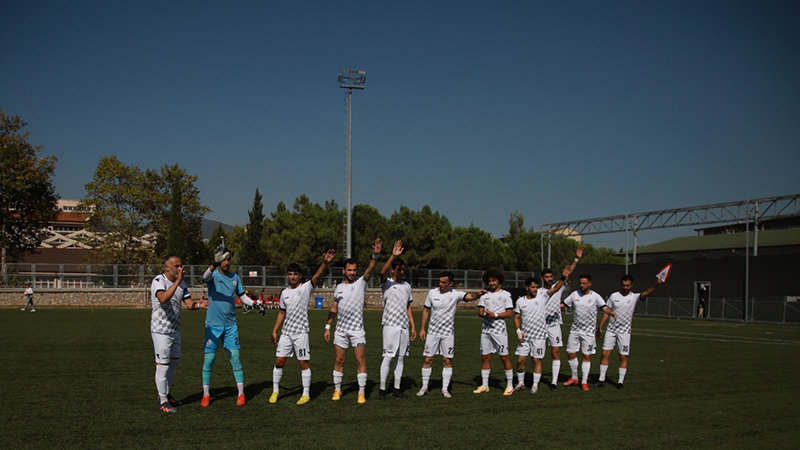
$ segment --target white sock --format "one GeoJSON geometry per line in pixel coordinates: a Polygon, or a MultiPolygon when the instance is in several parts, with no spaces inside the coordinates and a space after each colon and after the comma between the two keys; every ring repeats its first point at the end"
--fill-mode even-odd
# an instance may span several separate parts
{"type": "Polygon", "coordinates": [[[359,394],[365,394],[365,389],[367,381],[368,378],[367,373],[358,373],[357,376],[357,380],[359,388],[359,394]]]}
{"type": "Polygon", "coordinates": [[[541,373],[535,373],[534,371],[533,378],[533,387],[539,386],[537,385],[539,384],[541,377],[541,373]]]}
{"type": "Polygon", "coordinates": [[[178,367],[180,363],[180,359],[172,359],[168,366],[168,370],[166,375],[167,379],[167,387],[169,393],[169,389],[173,384],[175,375],[178,367]]]}
{"type": "Polygon", "coordinates": [[[604,382],[606,377],[606,374],[608,369],[608,365],[602,365],[601,363],[600,368],[599,382],[604,382]]]}
{"type": "Polygon", "coordinates": [[[157,364],[155,374],[155,381],[159,397],[160,403],[167,402],[168,384],[167,379],[168,365],[157,364]]]}
{"type": "Polygon", "coordinates": [[[237,383],[238,395],[244,395],[244,384],[242,381],[241,383],[237,383]]]}
{"type": "Polygon", "coordinates": [[[381,364],[380,371],[380,390],[386,390],[386,386],[388,375],[390,371],[392,357],[384,357],[381,364]]]}
{"type": "Polygon", "coordinates": [[[277,393],[278,391],[279,393],[279,384],[282,377],[283,369],[283,368],[274,367],[273,370],[273,392],[277,393]]]}
{"type": "Polygon", "coordinates": [[[311,376],[311,369],[301,370],[301,375],[303,390],[303,396],[310,396],[311,376]]]}
{"type": "Polygon", "coordinates": [[[583,361],[581,366],[582,376],[582,384],[586,384],[588,381],[588,377],[590,370],[591,366],[591,362],[587,361],[583,361]]]}
{"type": "Polygon", "coordinates": [[[203,396],[207,396],[211,395],[209,393],[210,389],[210,385],[203,385],[203,396]]]}
{"type": "Polygon", "coordinates": [[[569,360],[569,364],[571,372],[572,372],[571,377],[573,379],[577,379],[578,377],[578,362],[577,358],[575,358],[569,360]]]}
{"type": "Polygon", "coordinates": [[[422,389],[423,389],[427,390],[428,388],[429,381],[432,373],[432,368],[422,368],[421,372],[422,374],[422,389]]]}
{"type": "Polygon", "coordinates": [[[490,369],[482,369],[481,372],[482,382],[482,386],[488,388],[489,384],[490,369]]]}
{"type": "Polygon", "coordinates": [[[404,364],[402,356],[398,356],[394,372],[394,389],[399,390],[401,386],[402,377],[404,364]]]}
{"type": "Polygon", "coordinates": [[[560,370],[561,365],[561,361],[559,360],[554,360],[552,363],[552,379],[551,383],[555,385],[558,381],[560,370]]]}
{"type": "Polygon", "coordinates": [[[510,370],[505,370],[505,374],[507,382],[507,388],[513,388],[513,376],[514,372],[513,369],[508,369],[510,370]]]}
{"type": "Polygon", "coordinates": [[[526,372],[522,371],[524,372],[517,372],[518,385],[519,384],[524,384],[525,376],[526,372]]]}
{"type": "Polygon", "coordinates": [[[443,384],[442,388],[444,391],[448,390],[452,375],[453,371],[452,367],[448,368],[443,368],[442,371],[443,384]]]}
{"type": "Polygon", "coordinates": [[[619,371],[619,379],[618,383],[621,384],[624,382],[624,379],[626,375],[627,369],[625,368],[620,368],[619,371]]]}
{"type": "Polygon", "coordinates": [[[335,391],[341,391],[341,387],[343,376],[343,372],[339,372],[335,370],[333,372],[333,379],[335,387],[335,391]]]}

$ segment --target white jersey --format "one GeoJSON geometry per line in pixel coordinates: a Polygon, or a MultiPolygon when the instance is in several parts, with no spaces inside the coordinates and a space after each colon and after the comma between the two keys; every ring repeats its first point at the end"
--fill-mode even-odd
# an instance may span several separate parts
{"type": "Polygon", "coordinates": [[[412,302],[411,289],[410,284],[404,281],[398,283],[388,277],[381,287],[383,292],[384,306],[382,321],[382,326],[396,326],[405,329],[409,328],[408,309],[408,305],[412,302]]]}
{"type": "MultiPolygon", "coordinates": [[[[480,297],[477,307],[483,307],[486,311],[490,311],[496,314],[503,314],[506,310],[514,308],[513,302],[510,292],[503,290],[499,290],[495,292],[488,292],[480,297]]],[[[484,317],[482,328],[482,334],[503,335],[507,335],[506,322],[502,319],[488,318],[484,317]]]]}
{"type": "Polygon", "coordinates": [[[280,309],[285,311],[286,315],[283,323],[282,334],[294,335],[309,332],[308,313],[308,301],[315,288],[311,280],[301,284],[296,288],[285,288],[281,293],[279,305],[280,309]]]}
{"type": "Polygon", "coordinates": [[[365,295],[367,287],[367,283],[363,276],[352,283],[341,283],[336,286],[334,294],[334,298],[337,304],[337,313],[336,332],[352,332],[364,330],[363,321],[363,312],[365,301],[365,295]]]}
{"type": "MultiPolygon", "coordinates": [[[[563,324],[563,318],[561,312],[561,299],[566,286],[562,285],[562,287],[551,296],[552,302],[548,302],[546,318],[546,325],[551,326],[559,325],[563,324]]],[[[538,290],[537,296],[543,292],[546,294],[549,289],[543,287],[538,290]]]]}
{"type": "Polygon", "coordinates": [[[166,303],[162,303],[158,300],[157,293],[163,291],[167,291],[174,283],[163,274],[155,276],[151,283],[151,304],[152,308],[151,317],[151,333],[168,334],[180,332],[180,322],[182,302],[186,299],[192,298],[184,281],[182,281],[176,289],[173,295],[166,303]]]}
{"type": "Polygon", "coordinates": [[[520,314],[521,322],[521,329],[524,334],[527,341],[531,340],[544,339],[547,337],[546,324],[546,317],[550,309],[549,307],[551,303],[561,304],[555,297],[549,297],[546,290],[542,291],[541,288],[537,293],[536,297],[532,298],[525,296],[519,298],[516,303],[514,310],[515,313],[520,314]]]}
{"type": "Polygon", "coordinates": [[[609,320],[608,331],[624,334],[630,334],[632,329],[632,320],[637,302],[641,300],[641,294],[637,294],[629,292],[628,295],[623,295],[619,292],[612,293],[608,300],[608,305],[617,315],[616,319],[612,316],[609,320]]]}
{"type": "Polygon", "coordinates": [[[596,320],[598,309],[606,305],[604,299],[596,292],[592,291],[584,295],[581,290],[577,290],[564,300],[565,304],[573,308],[573,323],[571,328],[571,332],[581,333],[594,335],[596,327],[596,320]]]}
{"type": "Polygon", "coordinates": [[[438,288],[429,290],[424,306],[431,311],[430,324],[428,334],[438,336],[454,336],[454,317],[457,310],[458,302],[463,301],[467,294],[461,291],[453,290],[444,293],[438,288]]]}

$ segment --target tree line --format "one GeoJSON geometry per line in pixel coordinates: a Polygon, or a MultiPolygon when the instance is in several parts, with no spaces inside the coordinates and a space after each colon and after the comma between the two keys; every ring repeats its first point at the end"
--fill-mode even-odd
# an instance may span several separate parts
{"type": "MultiPolygon", "coordinates": [[[[296,198],[291,207],[281,202],[267,216],[263,210],[263,196],[257,188],[246,225],[236,225],[229,231],[218,225],[207,242],[202,237],[202,219],[211,210],[200,201],[197,178],[176,164],[144,169],[124,164],[114,154],[100,159],[77,211],[89,214],[86,230],[93,232],[86,242],[94,248],[90,263],[135,264],[159,263],[166,254],[182,254],[185,264],[207,264],[214,248],[224,240],[238,265],[283,266],[295,262],[303,266],[316,266],[323,251],[333,247],[339,255],[344,255],[344,212],[334,199],[317,204],[303,194],[296,198]]],[[[388,217],[370,205],[360,204],[353,207],[353,257],[365,264],[376,236],[387,242],[402,240],[406,249],[404,256],[408,268],[439,268],[481,270],[492,267],[515,271],[537,271],[541,269],[541,234],[526,226],[524,216],[516,211],[510,214],[508,232],[498,239],[476,226],[453,226],[447,218],[427,205],[416,211],[402,205],[388,217]]],[[[17,116],[6,116],[0,108],[0,134],[3,168],[0,180],[0,233],[3,259],[17,260],[34,249],[41,240],[43,225],[55,217],[57,196],[52,181],[56,158],[38,156],[39,147],[31,145],[22,129],[26,124],[17,116]]],[[[553,237],[552,242],[552,266],[559,267],[569,263],[579,243],[566,237],[553,237]]],[[[585,245],[584,263],[624,263],[612,250],[585,245]]]]}

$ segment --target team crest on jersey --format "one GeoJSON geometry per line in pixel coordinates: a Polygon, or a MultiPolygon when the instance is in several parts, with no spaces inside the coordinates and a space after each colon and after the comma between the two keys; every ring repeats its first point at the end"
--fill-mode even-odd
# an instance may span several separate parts
{"type": "Polygon", "coordinates": [[[234,280],[232,284],[233,284],[233,285],[235,288],[238,284],[238,282],[234,280]]]}
{"type": "Polygon", "coordinates": [[[211,346],[213,343],[211,339],[208,339],[206,342],[206,346],[211,346]]]}

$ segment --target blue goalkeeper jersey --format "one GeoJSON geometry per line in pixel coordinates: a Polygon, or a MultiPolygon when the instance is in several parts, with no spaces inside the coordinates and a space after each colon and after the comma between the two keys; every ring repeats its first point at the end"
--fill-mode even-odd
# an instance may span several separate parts
{"type": "Polygon", "coordinates": [[[236,325],[235,302],[236,296],[245,295],[238,274],[230,273],[226,275],[217,270],[213,270],[211,280],[207,282],[208,292],[208,297],[210,301],[208,308],[205,322],[207,326],[227,326],[236,325]]]}

